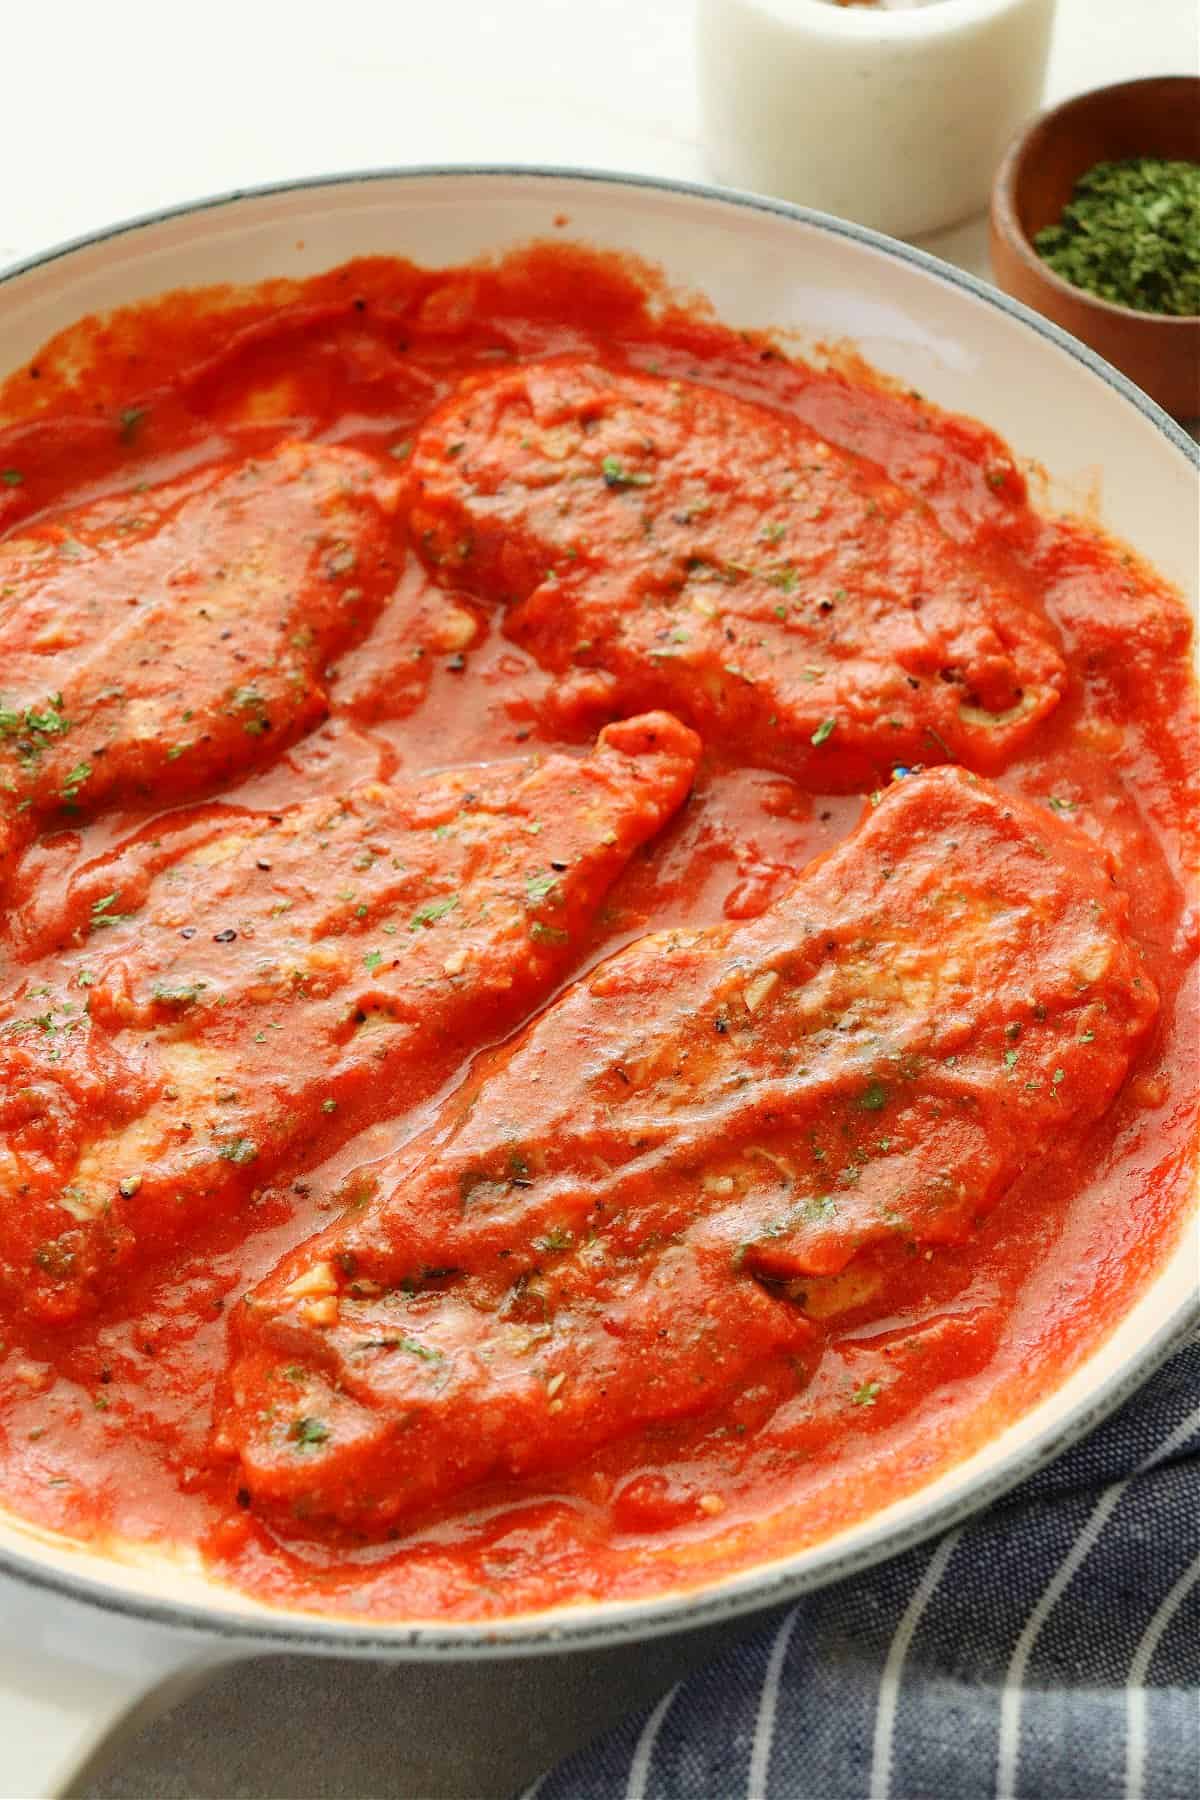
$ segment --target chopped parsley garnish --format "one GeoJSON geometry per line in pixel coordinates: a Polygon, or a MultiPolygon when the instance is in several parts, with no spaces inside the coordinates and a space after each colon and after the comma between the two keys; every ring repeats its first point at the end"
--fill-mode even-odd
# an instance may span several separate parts
{"type": "Polygon", "coordinates": [[[530,926],[530,935],[534,940],[560,945],[564,945],[569,942],[569,933],[564,930],[546,925],[539,920],[534,920],[530,926]]]}
{"type": "Polygon", "coordinates": [[[39,712],[33,706],[21,711],[7,710],[0,706],[0,739],[13,738],[20,740],[19,749],[24,761],[31,761],[40,755],[44,747],[44,740],[66,733],[71,729],[71,721],[62,716],[63,699],[60,693],[49,697],[45,710],[39,712]]]}
{"type": "Polygon", "coordinates": [[[74,765],[65,778],[62,793],[63,802],[71,803],[76,799],[79,791],[92,774],[92,766],[84,760],[74,765]]]}
{"type": "Polygon", "coordinates": [[[1074,286],[1110,302],[1141,312],[1190,317],[1200,312],[1200,164],[1190,160],[1142,156],[1096,163],[1080,177],[1058,221],[1036,233],[1034,249],[1057,275],[1074,286]]]}
{"type": "Polygon", "coordinates": [[[290,1438],[302,1448],[309,1447],[325,1442],[330,1436],[329,1428],[323,1421],[311,1416],[303,1416],[294,1420],[289,1431],[290,1438]]]}
{"type": "Polygon", "coordinates": [[[819,747],[827,741],[833,733],[836,727],[837,721],[835,717],[829,717],[821,722],[811,736],[810,742],[815,747],[819,747]]]}
{"type": "Polygon", "coordinates": [[[258,1148],[254,1141],[244,1137],[239,1137],[219,1147],[218,1152],[220,1158],[239,1166],[248,1164],[258,1156],[258,1148]]]}
{"type": "Polygon", "coordinates": [[[409,925],[409,930],[414,931],[423,927],[428,928],[441,919],[458,906],[459,898],[457,894],[452,894],[440,900],[431,902],[419,908],[413,915],[409,925]]]}
{"type": "Polygon", "coordinates": [[[552,873],[537,873],[527,879],[525,885],[526,901],[529,906],[538,906],[554,894],[557,884],[557,877],[552,873]]]}
{"type": "Polygon", "coordinates": [[[110,910],[119,897],[119,891],[114,891],[93,904],[89,920],[89,932],[122,924],[128,921],[135,915],[115,913],[110,910]]]}
{"type": "Polygon", "coordinates": [[[0,478],[6,485],[15,487],[22,484],[24,479],[22,472],[12,467],[0,471],[0,478]]]}
{"type": "Polygon", "coordinates": [[[800,1216],[808,1222],[818,1222],[831,1218],[837,1211],[837,1203],[833,1195],[820,1195],[803,1202],[798,1211],[800,1216]]]}
{"type": "Polygon", "coordinates": [[[838,1210],[835,1196],[826,1194],[811,1197],[790,1208],[785,1213],[766,1224],[753,1237],[743,1240],[735,1249],[732,1260],[735,1267],[741,1266],[748,1251],[756,1245],[776,1240],[789,1235],[803,1224],[819,1224],[835,1216],[838,1210]]]}
{"type": "Polygon", "coordinates": [[[426,1346],[413,1338],[402,1336],[387,1336],[361,1339],[356,1346],[357,1351],[378,1350],[400,1350],[427,1362],[440,1363],[445,1360],[443,1352],[426,1346]]]}
{"type": "Polygon", "coordinates": [[[601,465],[604,482],[609,488],[638,487],[650,485],[652,478],[648,473],[627,472],[614,456],[609,455],[604,458],[601,465]]]}
{"type": "Polygon", "coordinates": [[[362,961],[368,973],[374,973],[378,968],[383,960],[383,953],[377,950],[372,950],[364,954],[362,961]]]}
{"type": "Polygon", "coordinates": [[[533,1239],[533,1249],[543,1253],[561,1252],[571,1249],[574,1244],[574,1233],[568,1228],[561,1226],[554,1226],[547,1232],[533,1239]]]}
{"type": "Polygon", "coordinates": [[[191,983],[173,985],[166,983],[156,984],[152,990],[153,998],[163,1003],[184,1007],[195,1003],[207,985],[203,980],[191,983]]]}
{"type": "Polygon", "coordinates": [[[131,407],[122,410],[119,416],[119,433],[122,444],[132,444],[142,422],[148,415],[148,409],[143,407],[131,407]]]}
{"type": "Polygon", "coordinates": [[[878,1081],[873,1081],[860,1096],[858,1104],[863,1110],[872,1111],[882,1110],[887,1104],[888,1095],[886,1087],[878,1081]]]}
{"type": "Polygon", "coordinates": [[[880,1381],[862,1383],[851,1396],[851,1404],[858,1406],[873,1406],[882,1390],[880,1381]]]}
{"type": "MultiPolygon", "coordinates": [[[[243,730],[252,735],[264,735],[271,730],[271,722],[266,713],[267,702],[265,698],[253,685],[237,689],[233,695],[230,707],[230,711],[247,711],[252,715],[243,721],[243,730]]],[[[184,713],[185,720],[189,715],[184,713]]]]}

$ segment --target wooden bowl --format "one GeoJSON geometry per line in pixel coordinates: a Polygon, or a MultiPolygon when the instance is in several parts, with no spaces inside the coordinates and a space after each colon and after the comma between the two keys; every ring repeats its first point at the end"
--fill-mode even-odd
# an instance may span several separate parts
{"type": "Polygon", "coordinates": [[[1097,162],[1144,156],[1200,161],[1200,76],[1149,77],[1082,93],[1036,119],[1010,146],[994,181],[991,204],[991,253],[996,282],[1008,292],[1087,343],[1178,419],[1200,418],[1200,317],[1178,317],[1137,311],[1090,295],[1057,275],[1036,253],[1032,240],[1041,229],[1058,221],[1078,179],[1097,162]]]}

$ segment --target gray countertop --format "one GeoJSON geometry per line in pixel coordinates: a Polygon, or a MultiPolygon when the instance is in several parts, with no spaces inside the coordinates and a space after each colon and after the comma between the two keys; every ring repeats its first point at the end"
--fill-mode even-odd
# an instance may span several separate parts
{"type": "Polygon", "coordinates": [[[209,1685],[119,1744],[75,1791],[84,1800],[324,1800],[500,1800],[519,1792],[560,1759],[640,1708],[766,1619],[761,1617],[618,1649],[488,1664],[392,1664],[278,1657],[239,1664],[217,1675],[209,1685]]]}

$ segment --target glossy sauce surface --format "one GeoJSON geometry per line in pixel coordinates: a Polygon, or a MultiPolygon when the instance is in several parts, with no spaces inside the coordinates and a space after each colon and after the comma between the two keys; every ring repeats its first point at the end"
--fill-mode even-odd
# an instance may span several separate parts
{"type": "MultiPolygon", "coordinates": [[[[874,465],[870,493],[903,510],[915,501],[984,583],[1033,610],[1037,642],[1062,643],[1061,696],[988,774],[1106,848],[1130,900],[1130,929],[1161,1001],[1156,1025],[1108,1114],[1028,1167],[964,1236],[882,1263],[885,1277],[770,1343],[702,1415],[645,1417],[561,1466],[480,1485],[384,1535],[304,1525],[258,1509],[213,1432],[213,1400],[227,1367],[229,1315],[244,1295],[399,1157],[493,1044],[568,979],[646,932],[752,922],[858,822],[869,783],[857,767],[820,787],[816,752],[791,777],[760,724],[725,709],[701,757],[690,799],[670,774],[652,822],[635,829],[521,1005],[461,1023],[411,1081],[373,1088],[350,1070],[336,1096],[354,1122],[338,1139],[317,1098],[328,1058],[302,1030],[276,1031],[266,1051],[247,1040],[217,1075],[245,1110],[220,1143],[258,1148],[255,1100],[265,1084],[313,1093],[307,1152],[256,1179],[217,1151],[239,1201],[192,1220],[173,1242],[155,1233],[152,1184],[139,1196],[157,1252],[131,1251],[76,1317],[5,1296],[0,1365],[0,1495],[13,1511],[79,1536],[144,1538],[198,1548],[217,1572],[279,1602],[362,1615],[475,1616],[693,1582],[814,1539],[908,1489],[988,1436],[1064,1374],[1153,1270],[1179,1222],[1195,1164],[1196,923],[1184,886],[1194,859],[1195,713],[1186,615],[1166,584],[1085,523],[1042,520],[1011,452],[985,429],[873,383],[865,371],[814,370],[653,293],[653,280],[615,260],[547,246],[488,269],[435,272],[379,261],[213,303],[188,295],[81,328],[10,379],[0,399],[0,551],[59,508],[122,496],[304,441],[367,454],[403,485],[422,429],[467,375],[493,379],[512,362],[570,356],[609,373],[697,384],[780,415],[874,465]]],[[[248,883],[254,833],[355,792],[429,786],[429,771],[479,764],[482,782],[512,783],[514,758],[588,754],[605,722],[664,701],[623,682],[571,692],[539,641],[514,641],[492,596],[399,530],[397,593],[333,642],[335,662],[310,674],[327,695],[264,751],[264,733],[245,733],[248,769],[185,786],[182,755],[137,778],[152,794],[110,792],[91,810],[68,733],[40,731],[62,766],[32,848],[11,847],[0,963],[0,1004],[26,1019],[28,994],[68,986],[97,950],[115,965],[147,955],[139,927],[111,922],[123,883],[178,873],[179,932],[204,927],[196,966],[154,965],[163,993],[131,996],[178,1038],[204,1038],[202,983],[217,984],[245,949],[219,945],[212,873],[196,846],[226,841],[233,809],[248,883]],[[154,847],[179,839],[183,860],[154,847]]],[[[358,985],[419,914],[422,952],[456,928],[432,860],[430,894],[407,888],[362,927],[346,899],[358,985]]],[[[521,909],[550,877],[535,839],[514,874],[521,909]]],[[[752,481],[758,462],[732,433],[721,479],[752,481]]],[[[621,459],[609,498],[638,501],[638,463],[621,459]]],[[[75,1044],[52,1026],[7,1036],[5,1046],[75,1044]]],[[[883,531],[866,574],[887,577],[892,550],[883,531]]],[[[765,508],[772,573],[788,567],[765,508]]],[[[767,617],[792,594],[767,582],[767,617]]],[[[425,825],[454,828],[458,801],[425,825]]],[[[671,753],[689,764],[686,732],[671,753]]],[[[887,788],[886,756],[870,772],[887,788]]]]}

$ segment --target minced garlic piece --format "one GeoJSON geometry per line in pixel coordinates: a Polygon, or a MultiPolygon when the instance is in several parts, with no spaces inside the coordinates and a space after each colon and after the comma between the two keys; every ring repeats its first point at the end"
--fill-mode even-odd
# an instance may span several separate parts
{"type": "Polygon", "coordinates": [[[322,1261],[314,1264],[294,1279],[284,1291],[290,1297],[297,1299],[336,1294],[339,1288],[335,1270],[331,1262],[322,1261]]]}
{"type": "Polygon", "coordinates": [[[778,972],[773,970],[765,972],[748,985],[742,995],[748,1009],[752,1014],[757,1012],[778,986],[780,979],[778,972]]]}

